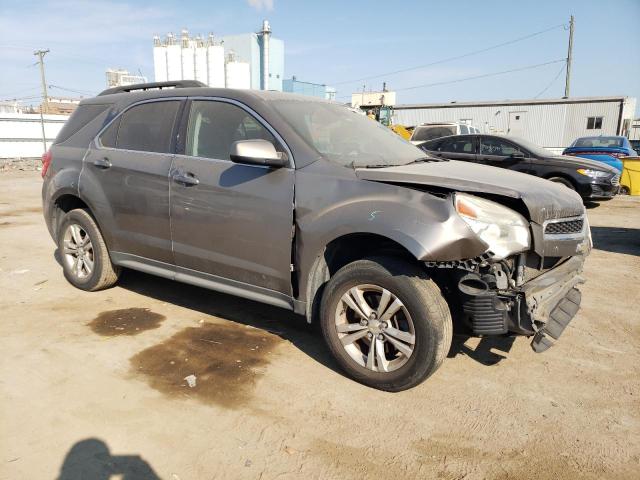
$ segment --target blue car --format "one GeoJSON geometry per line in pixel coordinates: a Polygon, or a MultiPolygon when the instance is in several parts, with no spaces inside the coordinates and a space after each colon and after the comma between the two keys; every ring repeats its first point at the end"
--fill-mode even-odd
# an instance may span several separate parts
{"type": "Polygon", "coordinates": [[[582,137],[577,139],[567,148],[563,151],[563,155],[577,156],[603,162],[613,167],[622,172],[623,166],[621,158],[629,156],[637,156],[628,139],[623,136],[595,136],[591,137],[582,137]]]}

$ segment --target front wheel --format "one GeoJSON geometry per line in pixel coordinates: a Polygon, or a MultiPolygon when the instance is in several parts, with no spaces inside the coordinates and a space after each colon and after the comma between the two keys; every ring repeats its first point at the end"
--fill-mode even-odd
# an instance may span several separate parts
{"type": "Polygon", "coordinates": [[[355,261],[340,269],[329,281],[322,298],[320,321],[325,341],[336,360],[350,377],[368,386],[387,391],[401,391],[417,385],[434,373],[447,355],[452,340],[452,322],[448,306],[435,283],[428,278],[423,270],[411,263],[393,258],[381,257],[355,261]]]}
{"type": "Polygon", "coordinates": [[[95,221],[87,211],[82,209],[77,209],[69,212],[62,219],[58,232],[58,249],[61,259],[65,278],[76,287],[83,290],[94,291],[107,288],[115,284],[120,274],[120,269],[112,264],[108,252],[106,245],[95,221]]]}

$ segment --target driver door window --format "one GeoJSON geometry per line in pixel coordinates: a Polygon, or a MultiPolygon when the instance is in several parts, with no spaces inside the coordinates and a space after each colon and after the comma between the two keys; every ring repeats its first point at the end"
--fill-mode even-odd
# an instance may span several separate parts
{"type": "Polygon", "coordinates": [[[497,156],[502,157],[508,157],[514,153],[520,151],[516,146],[508,142],[503,141],[499,139],[491,138],[482,138],[481,142],[480,151],[481,155],[497,156]]]}
{"type": "Polygon", "coordinates": [[[262,139],[271,142],[280,153],[284,151],[272,134],[248,112],[238,106],[228,103],[212,101],[194,101],[192,104],[188,123],[185,155],[221,160],[230,160],[231,148],[234,142],[243,140],[262,139]]]}

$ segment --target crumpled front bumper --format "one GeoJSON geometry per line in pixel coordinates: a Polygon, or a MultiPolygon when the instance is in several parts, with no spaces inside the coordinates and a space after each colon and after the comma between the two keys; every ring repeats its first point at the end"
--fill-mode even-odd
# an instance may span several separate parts
{"type": "Polygon", "coordinates": [[[552,340],[557,340],[578,311],[581,300],[581,293],[576,287],[586,281],[581,274],[583,269],[584,255],[575,255],[560,265],[528,282],[521,287],[525,298],[527,311],[536,330],[531,345],[535,352],[543,352],[554,344],[552,340]]]}

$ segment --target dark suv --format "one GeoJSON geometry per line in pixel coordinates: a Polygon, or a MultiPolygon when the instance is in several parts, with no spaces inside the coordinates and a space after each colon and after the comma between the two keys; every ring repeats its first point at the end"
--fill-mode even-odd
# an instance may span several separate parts
{"type": "Polygon", "coordinates": [[[539,146],[525,140],[508,136],[479,134],[481,135],[464,135],[450,136],[424,142],[419,147],[432,156],[484,164],[519,171],[562,184],[578,192],[584,200],[607,200],[613,198],[619,191],[620,171],[602,162],[579,157],[555,155],[539,146]]]}
{"type": "Polygon", "coordinates": [[[66,279],[80,289],[92,291],[112,286],[125,267],[290,309],[320,323],[326,343],[339,364],[354,379],[377,388],[395,391],[413,387],[434,372],[448,353],[452,337],[452,315],[478,335],[531,335],[534,351],[543,351],[557,339],[578,310],[583,259],[591,248],[590,231],[580,196],[563,186],[515,172],[479,165],[434,159],[380,125],[340,105],[305,97],[275,92],[205,88],[196,82],[173,82],[112,89],[81,103],[44,158],[42,191],[46,223],[57,244],[66,279]]]}

